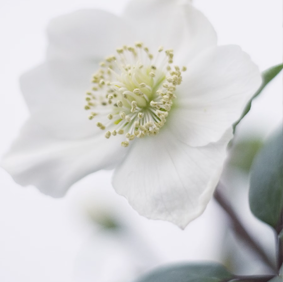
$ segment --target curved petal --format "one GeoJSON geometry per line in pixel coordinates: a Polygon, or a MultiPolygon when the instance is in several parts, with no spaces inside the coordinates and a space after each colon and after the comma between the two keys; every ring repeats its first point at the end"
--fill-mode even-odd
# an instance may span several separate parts
{"type": "Polygon", "coordinates": [[[80,140],[67,141],[55,139],[49,135],[31,119],[25,125],[19,137],[12,146],[10,150],[3,158],[1,165],[13,178],[16,182],[23,186],[30,185],[35,185],[42,193],[55,197],[60,197],[64,195],[70,186],[85,176],[98,170],[111,168],[117,163],[121,161],[126,151],[120,144],[119,140],[120,136],[106,140],[102,133],[91,138],[80,140]]]}
{"type": "Polygon", "coordinates": [[[175,58],[177,63],[185,64],[200,52],[209,47],[216,45],[217,41],[216,33],[211,25],[204,15],[193,7],[188,1],[178,0],[135,0],[130,2],[125,11],[124,16],[134,28],[136,32],[136,39],[144,41],[145,44],[156,49],[161,45],[163,45],[167,48],[173,48],[175,51],[175,58]]]}
{"type": "Polygon", "coordinates": [[[246,104],[260,86],[261,82],[261,76],[258,67],[251,61],[249,56],[236,46],[225,46],[212,48],[204,52],[189,64],[187,72],[183,79],[183,83],[177,89],[177,105],[170,115],[167,122],[173,133],[184,142],[192,146],[203,146],[209,143],[218,141],[226,130],[239,118],[246,104]]]}
{"type": "Polygon", "coordinates": [[[98,60],[112,54],[115,50],[115,49],[121,45],[130,43],[129,40],[131,34],[131,30],[127,24],[119,17],[105,11],[93,9],[94,10],[89,9],[85,10],[81,10],[55,18],[50,23],[47,29],[48,37],[50,41],[49,56],[52,57],[52,56],[66,58],[86,58],[92,60],[98,60]]]}
{"type": "Polygon", "coordinates": [[[152,219],[158,219],[170,221],[183,229],[191,221],[200,215],[206,207],[219,180],[224,160],[226,156],[226,147],[232,136],[231,130],[227,131],[219,142],[196,148],[191,147],[179,140],[167,130],[163,130],[161,133],[154,137],[150,137],[135,141],[124,161],[116,168],[112,182],[115,189],[118,193],[126,197],[131,205],[142,215],[152,219]]]}
{"type": "MultiPolygon", "coordinates": [[[[51,134],[57,137],[64,138],[81,138],[95,134],[98,130],[94,121],[89,121],[88,114],[84,109],[85,103],[85,93],[88,87],[90,88],[91,67],[86,63],[76,64],[76,70],[68,69],[66,65],[61,65],[59,61],[51,66],[49,63],[45,63],[26,73],[21,77],[20,81],[21,89],[27,104],[32,114],[36,115],[35,121],[42,126],[51,134]]],[[[68,65],[72,65],[71,60],[68,65]]]]}

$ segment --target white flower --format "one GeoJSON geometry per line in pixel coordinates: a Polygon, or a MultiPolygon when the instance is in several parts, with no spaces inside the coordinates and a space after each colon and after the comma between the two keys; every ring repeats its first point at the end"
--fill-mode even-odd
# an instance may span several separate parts
{"type": "Polygon", "coordinates": [[[246,103],[262,83],[259,70],[239,47],[230,45],[217,47],[216,33],[206,18],[187,1],[167,0],[133,0],[127,7],[122,18],[100,10],[82,10],[52,20],[48,27],[49,44],[46,62],[21,77],[21,87],[31,113],[30,119],[25,124],[20,135],[4,158],[2,165],[20,185],[35,185],[42,192],[55,197],[63,196],[70,186],[83,177],[98,170],[116,167],[113,178],[113,185],[116,191],[127,198],[129,202],[141,215],[154,219],[168,220],[183,228],[203,212],[219,180],[226,154],[226,146],[232,137],[231,126],[239,117],[246,103]],[[91,89],[86,102],[84,96],[87,89],[91,89]],[[93,83],[91,87],[90,78],[95,71],[93,83]],[[89,121],[85,107],[91,112],[89,121]],[[98,70],[98,64],[102,59],[101,70],[98,70]],[[117,50],[118,54],[112,55],[117,50]]]}

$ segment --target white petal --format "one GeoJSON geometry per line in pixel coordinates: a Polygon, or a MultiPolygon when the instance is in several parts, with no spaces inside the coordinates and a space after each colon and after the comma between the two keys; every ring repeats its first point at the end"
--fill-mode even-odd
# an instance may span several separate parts
{"type": "Polygon", "coordinates": [[[128,40],[131,32],[129,28],[122,19],[112,14],[105,11],[87,9],[89,10],[81,10],[55,18],[50,23],[47,30],[50,43],[49,54],[56,57],[60,56],[63,58],[85,58],[93,60],[100,59],[112,54],[116,48],[123,44],[129,44],[128,40]]]}
{"type": "Polygon", "coordinates": [[[204,52],[189,64],[188,71],[183,79],[183,83],[178,87],[177,94],[178,97],[176,102],[178,106],[170,113],[167,125],[178,138],[187,144],[193,146],[203,146],[209,143],[218,141],[226,130],[239,118],[246,104],[260,86],[261,82],[261,76],[259,70],[255,64],[251,61],[249,56],[236,46],[224,46],[222,47],[216,47],[204,52]]]}
{"type": "MultiPolygon", "coordinates": [[[[90,88],[91,67],[88,67],[87,63],[77,64],[77,68],[80,74],[58,61],[56,65],[44,64],[24,74],[20,79],[21,89],[31,113],[37,116],[36,122],[45,128],[51,134],[57,137],[64,138],[80,138],[93,135],[98,131],[94,121],[89,121],[87,111],[84,110],[85,102],[85,93],[88,87],[90,88]],[[55,66],[57,66],[57,71],[55,66]]],[[[72,66],[72,61],[68,63],[72,66]]]]}
{"type": "Polygon", "coordinates": [[[224,160],[226,156],[226,148],[227,144],[232,137],[231,130],[227,131],[218,143],[210,144],[204,147],[193,148],[178,140],[177,136],[172,135],[170,131],[164,130],[159,135],[152,137],[148,137],[135,141],[124,161],[119,165],[115,171],[113,179],[113,186],[118,193],[126,197],[131,205],[135,209],[142,215],[152,219],[158,219],[170,221],[182,228],[202,213],[210,199],[217,184],[221,173],[224,160]]]}
{"type": "Polygon", "coordinates": [[[162,45],[167,48],[174,48],[175,52],[175,58],[177,63],[186,64],[189,60],[208,47],[215,46],[217,41],[216,34],[213,28],[204,15],[193,7],[188,1],[178,0],[134,0],[129,3],[124,13],[124,17],[129,21],[136,31],[136,39],[144,41],[145,44],[153,48],[157,48],[162,45]]]}
{"type": "Polygon", "coordinates": [[[102,133],[91,138],[80,140],[59,140],[55,139],[49,135],[31,119],[24,127],[19,137],[12,146],[10,150],[3,158],[1,165],[13,178],[19,184],[24,186],[29,185],[34,185],[43,193],[56,197],[60,197],[64,195],[70,186],[85,176],[99,170],[112,168],[116,163],[121,161],[126,151],[120,144],[121,140],[119,140],[120,136],[106,140],[102,133]]]}

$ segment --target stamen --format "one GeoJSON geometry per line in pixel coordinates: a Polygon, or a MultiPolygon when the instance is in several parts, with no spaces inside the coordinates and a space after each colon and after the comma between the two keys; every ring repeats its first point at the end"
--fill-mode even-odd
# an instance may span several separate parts
{"type": "Polygon", "coordinates": [[[186,71],[187,67],[180,67],[176,65],[172,65],[174,60],[174,53],[173,49],[164,50],[163,46],[160,46],[155,53],[151,53],[148,47],[142,42],[137,42],[132,46],[125,45],[116,49],[117,56],[110,56],[100,63],[100,68],[92,77],[92,91],[86,92],[85,101],[86,101],[85,110],[94,110],[89,115],[89,120],[98,119],[97,126],[102,130],[107,129],[105,136],[108,140],[111,136],[122,135],[127,139],[120,144],[127,148],[131,141],[137,138],[142,138],[148,135],[156,135],[164,125],[174,102],[173,102],[176,97],[176,87],[182,83],[182,72],[186,71]],[[102,124],[99,120],[100,116],[104,117],[102,124]]]}

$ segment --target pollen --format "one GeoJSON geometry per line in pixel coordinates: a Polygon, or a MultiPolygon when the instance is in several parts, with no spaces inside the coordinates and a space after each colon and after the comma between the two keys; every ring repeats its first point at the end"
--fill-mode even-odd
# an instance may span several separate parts
{"type": "Polygon", "coordinates": [[[86,100],[85,110],[90,111],[89,120],[96,120],[96,125],[102,130],[106,130],[105,138],[109,139],[111,136],[124,135],[126,139],[120,144],[124,147],[128,147],[130,143],[137,138],[143,138],[147,136],[156,135],[162,128],[165,124],[174,103],[176,96],[176,89],[182,82],[182,72],[187,71],[186,67],[181,67],[174,65],[174,49],[169,49],[165,50],[162,45],[154,53],[142,42],[137,42],[132,46],[123,46],[116,49],[116,55],[108,56],[105,60],[100,63],[100,67],[96,73],[92,76],[92,90],[86,92],[86,100]]]}

